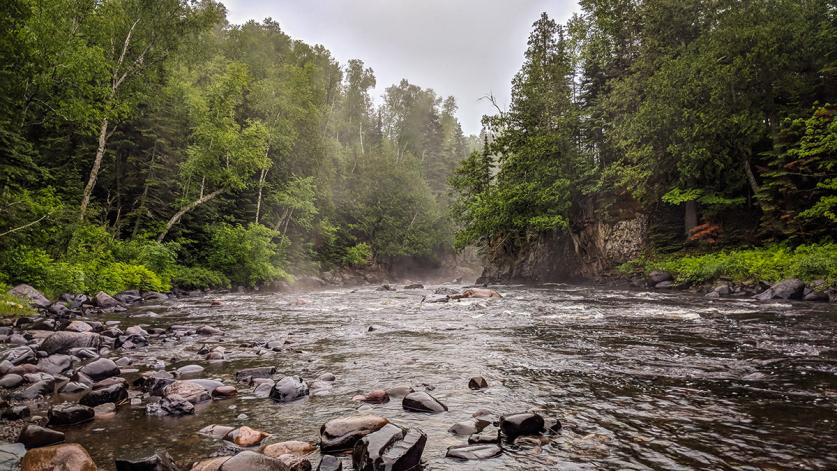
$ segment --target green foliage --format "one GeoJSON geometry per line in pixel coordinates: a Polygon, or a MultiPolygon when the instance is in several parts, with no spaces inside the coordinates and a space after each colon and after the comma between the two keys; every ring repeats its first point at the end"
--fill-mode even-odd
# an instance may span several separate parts
{"type": "Polygon", "coordinates": [[[342,259],[343,265],[354,267],[362,267],[370,264],[372,259],[372,251],[370,247],[367,243],[361,243],[347,248],[345,254],[342,259]]]}
{"type": "Polygon", "coordinates": [[[209,242],[207,262],[208,267],[224,274],[235,284],[252,287],[275,280],[286,278],[287,274],[278,266],[279,259],[278,245],[272,240],[280,235],[276,232],[262,225],[253,223],[247,226],[222,224],[209,227],[210,238],[209,242]]]}
{"type": "Polygon", "coordinates": [[[217,271],[198,266],[189,267],[181,266],[177,266],[172,277],[172,284],[176,287],[189,290],[199,289],[222,288],[230,288],[230,280],[223,274],[217,271]]]}
{"type": "Polygon", "coordinates": [[[825,280],[829,283],[837,281],[837,244],[804,245],[794,248],[777,245],[762,248],[734,250],[702,255],[677,255],[656,259],[634,261],[620,267],[623,272],[629,273],[638,265],[642,265],[646,271],[659,270],[668,271],[674,275],[677,283],[684,284],[694,284],[707,282],[721,278],[727,279],[735,282],[750,283],[757,281],[775,282],[785,278],[799,278],[804,281],[825,280]]]}

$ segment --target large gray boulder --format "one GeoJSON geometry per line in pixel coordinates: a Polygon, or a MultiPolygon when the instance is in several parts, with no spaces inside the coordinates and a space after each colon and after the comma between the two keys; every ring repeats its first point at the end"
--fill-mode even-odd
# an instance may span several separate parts
{"type": "Polygon", "coordinates": [[[800,279],[786,279],[773,284],[770,288],[759,294],[753,297],[757,300],[764,301],[775,299],[780,299],[787,300],[792,299],[797,300],[802,299],[805,285],[800,279]]]}
{"type": "Polygon", "coordinates": [[[40,346],[40,350],[44,351],[51,355],[57,353],[69,353],[70,349],[81,348],[85,348],[98,349],[102,343],[100,336],[98,334],[87,332],[76,332],[62,331],[53,333],[44,339],[40,346]]]}
{"type": "Polygon", "coordinates": [[[428,437],[419,429],[405,429],[388,423],[383,428],[364,437],[355,444],[352,455],[353,467],[356,471],[406,471],[419,468],[421,463],[421,457],[428,437]]]}
{"type": "Polygon", "coordinates": [[[374,415],[356,415],[354,416],[344,417],[331,420],[325,423],[320,430],[320,445],[321,451],[325,452],[338,451],[350,449],[363,437],[380,429],[389,423],[386,418],[374,415]]]}
{"type": "Polygon", "coordinates": [[[19,284],[10,290],[9,293],[18,297],[29,300],[30,304],[36,307],[47,308],[51,303],[42,293],[33,287],[27,284],[19,284]]]}

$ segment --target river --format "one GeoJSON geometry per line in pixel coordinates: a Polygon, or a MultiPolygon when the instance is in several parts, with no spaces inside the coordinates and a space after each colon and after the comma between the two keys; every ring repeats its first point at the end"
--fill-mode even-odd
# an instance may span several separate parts
{"type": "Polygon", "coordinates": [[[176,299],[102,317],[122,321],[122,329],[135,323],[164,328],[172,324],[213,325],[226,333],[217,340],[226,348],[228,360],[211,364],[196,352],[207,340],[197,336],[137,349],[129,354],[139,366],[161,358],[171,368],[193,363],[207,367],[203,376],[234,384],[234,371],[249,366],[275,366],[280,373],[312,379],[327,371],[336,375],[333,393],[284,404],[251,397],[247,386],[239,384],[239,397],[201,405],[194,416],[175,418],[146,417],[143,406],[123,406],[115,417],[66,429],[68,441],[82,442],[102,468],[112,467],[113,457],[139,457],[164,447],[180,463],[190,463],[221,450],[220,442],[195,433],[207,424],[245,425],[274,434],[273,440],[316,440],[320,426],[327,420],[355,412],[360,405],[351,396],[379,388],[407,385],[430,392],[449,407],[449,412],[432,415],[403,411],[399,400],[366,407],[396,423],[421,429],[429,436],[423,456],[424,470],[554,469],[837,469],[837,342],[837,310],[833,305],[779,302],[761,304],[745,300],[711,300],[682,293],[608,289],[583,285],[497,286],[504,299],[470,299],[441,305],[420,302],[431,290],[376,291],[372,288],[334,289],[298,294],[276,293],[240,293],[176,299]],[[506,446],[501,456],[476,463],[444,458],[446,447],[467,442],[446,432],[450,425],[467,419],[480,408],[499,414],[536,409],[563,422],[563,429],[543,445],[506,446]],[[265,352],[251,344],[284,339],[289,341],[282,352],[265,352]],[[490,388],[473,392],[467,386],[469,377],[484,375],[490,388]]]}

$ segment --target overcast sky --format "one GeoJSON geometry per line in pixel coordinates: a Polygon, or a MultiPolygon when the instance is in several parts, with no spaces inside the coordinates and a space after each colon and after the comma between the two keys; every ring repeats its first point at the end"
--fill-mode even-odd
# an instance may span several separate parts
{"type": "Polygon", "coordinates": [[[271,17],[292,37],[327,47],[341,64],[352,58],[361,59],[374,70],[378,85],[374,92],[377,102],[386,87],[406,78],[412,83],[435,90],[439,95],[455,95],[459,108],[458,115],[466,134],[477,134],[480,129],[480,117],[491,112],[491,106],[479,98],[490,92],[494,93],[501,105],[506,106],[509,100],[511,79],[521,66],[527,39],[532,24],[543,11],[564,23],[577,8],[576,0],[222,0],[227,7],[229,22],[239,24],[251,19],[260,20],[271,17]]]}

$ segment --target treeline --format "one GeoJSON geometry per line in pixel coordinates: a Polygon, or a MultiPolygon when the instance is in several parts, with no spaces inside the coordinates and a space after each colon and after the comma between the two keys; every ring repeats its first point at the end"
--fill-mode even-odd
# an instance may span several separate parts
{"type": "Polygon", "coordinates": [[[49,293],[115,291],[131,288],[167,291],[173,285],[189,288],[235,284],[253,286],[296,273],[308,273],[373,263],[388,266],[405,259],[430,265],[452,249],[453,228],[449,220],[447,180],[469,146],[454,115],[456,102],[405,81],[387,88],[382,106],[375,106],[369,93],[377,83],[372,70],[356,59],[340,65],[325,48],[289,38],[273,20],[228,25],[223,4],[207,0],[8,0],[0,14],[0,283],[27,282],[49,293]]]}
{"type": "Polygon", "coordinates": [[[677,215],[665,249],[785,243],[795,245],[833,239],[837,211],[837,9],[829,0],[580,0],[581,11],[561,26],[545,14],[534,23],[523,67],[514,79],[510,107],[484,119],[486,144],[483,152],[474,152],[457,170],[453,182],[459,193],[456,212],[463,228],[458,234],[457,245],[479,244],[491,254],[514,253],[536,234],[573,230],[584,224],[585,208],[593,207],[597,218],[607,218],[614,207],[652,214],[653,230],[660,230],[666,215],[677,215]]]}

